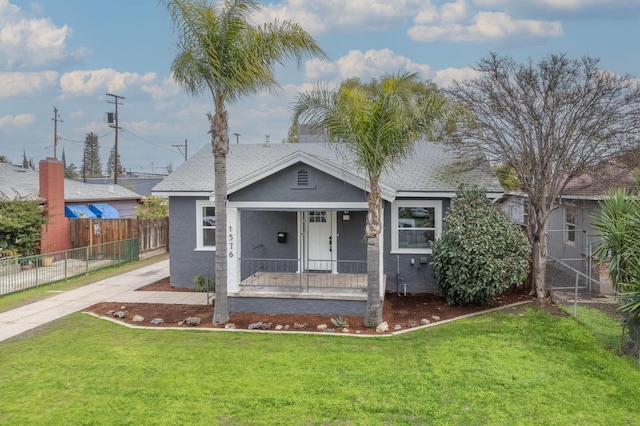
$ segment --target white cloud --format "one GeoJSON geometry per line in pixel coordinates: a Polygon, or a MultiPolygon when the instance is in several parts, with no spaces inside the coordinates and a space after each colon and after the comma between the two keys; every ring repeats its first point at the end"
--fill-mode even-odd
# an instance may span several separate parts
{"type": "Polygon", "coordinates": [[[268,22],[277,19],[287,19],[299,23],[304,29],[312,34],[321,34],[336,28],[347,29],[383,30],[404,25],[406,19],[413,15],[418,5],[425,2],[420,0],[396,0],[392,2],[385,0],[331,0],[317,1],[295,0],[286,0],[276,4],[267,4],[255,17],[255,22],[268,22]]]}
{"type": "Polygon", "coordinates": [[[166,78],[159,84],[146,84],[141,87],[142,90],[150,95],[153,100],[158,101],[163,100],[174,97],[180,93],[183,89],[171,78],[166,78]]]}
{"type": "Polygon", "coordinates": [[[69,72],[62,75],[60,79],[60,85],[63,95],[77,96],[82,95],[87,95],[105,91],[112,92],[122,92],[130,86],[143,86],[148,85],[154,82],[156,78],[156,74],[152,72],[144,74],[126,72],[122,73],[112,69],[102,69],[98,70],[81,70],[69,72]]]}
{"type": "Polygon", "coordinates": [[[0,117],[0,127],[10,127],[10,126],[19,128],[23,128],[32,125],[36,121],[36,117],[33,114],[26,113],[13,116],[11,115],[0,117]]]}
{"type": "Polygon", "coordinates": [[[373,78],[377,78],[385,74],[406,71],[419,73],[421,77],[425,79],[431,77],[431,70],[428,65],[416,63],[404,56],[395,54],[392,50],[388,49],[376,50],[372,49],[365,52],[357,50],[351,50],[344,56],[333,62],[329,63],[313,60],[307,62],[306,67],[306,76],[311,79],[316,80],[330,80],[339,82],[345,79],[353,77],[358,77],[363,81],[367,81],[373,78]]]}
{"type": "Polygon", "coordinates": [[[60,27],[55,25],[50,18],[31,18],[25,15],[19,7],[11,4],[6,0],[0,0],[0,64],[10,69],[24,69],[37,68],[61,61],[69,57],[85,56],[88,52],[87,48],[69,52],[66,45],[66,40],[71,36],[72,30],[66,25],[60,27]]]}
{"type": "Polygon", "coordinates": [[[427,15],[419,15],[416,20],[417,24],[408,30],[409,37],[418,41],[433,41],[442,40],[460,42],[477,42],[507,40],[517,37],[557,37],[563,35],[562,24],[558,21],[551,21],[524,19],[515,19],[503,12],[479,12],[468,19],[465,14],[461,12],[457,19],[453,19],[454,15],[442,10],[436,20],[431,10],[427,15]],[[428,23],[432,21],[432,25],[420,23],[428,23]]]}
{"type": "Polygon", "coordinates": [[[34,95],[45,89],[54,87],[57,82],[58,73],[54,71],[45,71],[41,72],[8,72],[0,73],[0,99],[19,96],[25,96],[34,95]]]}
{"type": "Polygon", "coordinates": [[[438,70],[433,78],[433,82],[437,84],[438,87],[443,88],[447,88],[454,80],[459,81],[468,80],[476,77],[478,73],[470,67],[463,68],[447,68],[442,70],[438,70]]]}

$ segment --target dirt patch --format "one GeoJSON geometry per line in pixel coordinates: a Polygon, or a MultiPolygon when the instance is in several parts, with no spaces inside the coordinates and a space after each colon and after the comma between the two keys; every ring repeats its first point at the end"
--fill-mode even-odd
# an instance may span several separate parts
{"type": "MultiPolygon", "coordinates": [[[[525,288],[510,290],[494,298],[492,306],[448,306],[443,298],[430,294],[423,294],[402,296],[392,293],[386,294],[382,319],[388,323],[390,333],[397,324],[405,329],[410,327],[410,323],[418,327],[423,319],[433,322],[441,321],[514,303],[533,300],[525,288]]],[[[136,325],[158,327],[176,327],[188,317],[200,317],[200,324],[196,326],[183,326],[201,328],[224,328],[225,324],[217,326],[212,325],[213,311],[212,306],[127,303],[99,303],[85,310],[103,316],[109,311],[126,311],[127,315],[122,321],[136,325]],[[150,322],[158,317],[164,322],[155,326],[150,322]],[[142,316],[144,320],[136,322],[132,321],[135,316],[142,316]]],[[[316,332],[318,325],[325,324],[331,329],[340,332],[331,322],[332,317],[327,316],[276,314],[231,313],[229,323],[235,324],[235,329],[247,329],[249,325],[260,322],[271,325],[267,330],[274,330],[277,325],[289,326],[281,331],[301,331],[316,332]],[[295,324],[302,325],[306,324],[305,328],[295,328],[295,324]]],[[[348,323],[350,333],[376,334],[375,329],[366,329],[363,325],[363,318],[359,316],[347,316],[342,318],[348,323]]],[[[171,287],[167,277],[140,290],[169,291],[195,291],[191,289],[178,289],[171,287]]],[[[509,312],[521,312],[516,309],[509,312]]]]}

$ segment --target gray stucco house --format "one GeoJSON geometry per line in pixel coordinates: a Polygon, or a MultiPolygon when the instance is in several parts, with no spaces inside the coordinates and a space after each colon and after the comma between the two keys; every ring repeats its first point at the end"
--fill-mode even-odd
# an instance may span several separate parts
{"type": "MultiPolygon", "coordinates": [[[[593,219],[600,214],[600,203],[612,189],[625,188],[630,191],[635,189],[635,183],[631,174],[639,168],[634,163],[640,165],[640,154],[631,153],[635,158],[626,158],[627,164],[620,162],[604,163],[588,172],[568,182],[562,197],[557,201],[556,208],[551,212],[547,234],[548,253],[549,257],[548,275],[553,281],[555,287],[573,287],[575,283],[575,272],[570,270],[566,266],[578,271],[591,280],[579,276],[579,284],[599,293],[611,294],[611,286],[607,265],[598,264],[593,253],[601,239],[592,224],[593,219]],[[600,287],[597,282],[606,284],[600,287]]],[[[505,194],[502,206],[503,211],[521,225],[526,226],[527,197],[520,193],[505,194]]]]}
{"type": "MultiPolygon", "coordinates": [[[[300,143],[296,144],[243,144],[231,145],[227,161],[228,177],[228,286],[230,310],[234,312],[275,312],[333,315],[362,315],[366,305],[366,246],[364,237],[368,185],[363,172],[356,167],[352,155],[338,145],[322,143],[300,143]]],[[[485,159],[475,163],[475,167],[461,167],[455,156],[438,143],[418,142],[411,156],[383,175],[381,181],[384,229],[381,239],[381,288],[383,292],[416,293],[435,292],[436,286],[431,267],[430,241],[438,238],[442,230],[443,218],[459,184],[477,185],[486,189],[490,198],[502,196],[502,188],[485,159]]],[[[170,218],[170,262],[171,284],[176,287],[193,287],[194,276],[213,276],[215,246],[214,173],[211,146],[207,145],[155,187],[151,193],[169,198],[170,218]]]]}

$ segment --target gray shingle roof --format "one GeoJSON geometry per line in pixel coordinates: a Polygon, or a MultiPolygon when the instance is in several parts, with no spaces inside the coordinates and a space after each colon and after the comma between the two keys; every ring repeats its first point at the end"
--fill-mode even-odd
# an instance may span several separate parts
{"type": "MultiPolygon", "coordinates": [[[[460,184],[480,186],[492,192],[503,192],[502,188],[486,160],[482,159],[473,167],[464,167],[459,159],[442,144],[431,142],[417,142],[413,153],[409,157],[386,172],[381,179],[381,184],[397,192],[454,192],[460,184]]],[[[364,173],[355,165],[354,156],[339,145],[331,145],[324,143],[299,143],[297,144],[272,144],[268,146],[261,144],[241,144],[231,145],[227,161],[227,180],[230,188],[251,174],[263,172],[268,174],[275,164],[285,158],[304,153],[322,164],[339,166],[345,172],[364,178],[364,173]]],[[[212,193],[214,189],[214,175],[213,156],[210,144],[205,146],[153,189],[153,193],[212,193]]]]}
{"type": "MultiPolygon", "coordinates": [[[[64,179],[65,197],[65,201],[70,202],[97,201],[117,200],[140,199],[141,196],[119,185],[115,185],[87,184],[72,180],[64,179]]],[[[5,163],[0,163],[0,190],[8,196],[13,197],[16,191],[23,196],[38,196],[39,190],[39,172],[5,163]]]]}

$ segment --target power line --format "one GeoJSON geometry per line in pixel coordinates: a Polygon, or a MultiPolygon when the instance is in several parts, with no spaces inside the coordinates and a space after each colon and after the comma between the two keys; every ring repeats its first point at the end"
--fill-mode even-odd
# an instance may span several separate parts
{"type": "Polygon", "coordinates": [[[122,130],[129,133],[139,139],[152,145],[170,152],[175,153],[175,150],[151,141],[140,136],[125,128],[122,128],[122,130]]]}

